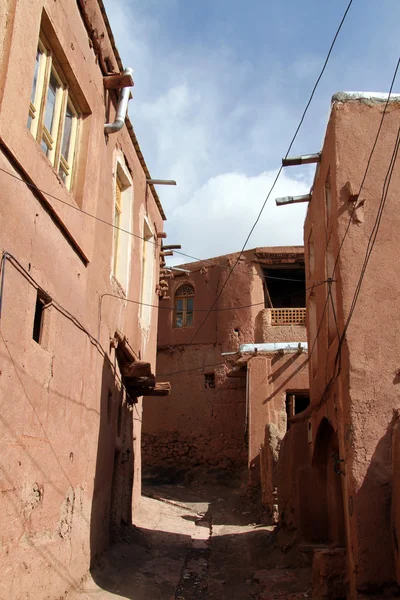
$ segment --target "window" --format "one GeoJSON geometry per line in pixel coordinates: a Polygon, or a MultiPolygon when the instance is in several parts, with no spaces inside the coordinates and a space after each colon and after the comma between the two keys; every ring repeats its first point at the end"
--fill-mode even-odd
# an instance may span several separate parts
{"type": "Polygon", "coordinates": [[[215,388],[215,374],[213,373],[208,373],[204,375],[204,379],[205,387],[206,389],[211,388],[215,388]]]}
{"type": "Polygon", "coordinates": [[[119,250],[120,238],[121,221],[122,207],[122,184],[117,174],[116,181],[114,211],[114,252],[113,271],[115,275],[117,271],[119,250]]]}
{"type": "Polygon", "coordinates": [[[42,337],[43,326],[44,316],[44,311],[46,307],[50,302],[50,298],[38,290],[36,300],[35,310],[34,317],[32,339],[41,345],[42,337]]]}
{"type": "Polygon", "coordinates": [[[67,84],[46,39],[41,35],[38,46],[36,57],[30,104],[28,120],[27,124],[32,134],[38,142],[69,191],[72,186],[78,131],[80,116],[67,84]]]}
{"type": "Polygon", "coordinates": [[[326,226],[328,227],[330,220],[332,204],[331,195],[331,182],[330,171],[328,171],[327,180],[326,178],[325,187],[325,208],[326,226]]]}
{"type": "Polygon", "coordinates": [[[148,327],[150,324],[153,300],[154,291],[153,276],[155,260],[155,251],[154,236],[146,219],[145,218],[143,228],[143,239],[142,262],[142,275],[141,298],[140,314],[144,326],[148,327]]]}
{"type": "Polygon", "coordinates": [[[114,183],[114,190],[113,223],[114,224],[113,237],[112,274],[126,294],[128,291],[131,254],[131,248],[132,238],[131,234],[132,208],[132,182],[122,155],[117,162],[114,183]]]}
{"type": "Polygon", "coordinates": [[[193,325],[193,312],[194,292],[194,288],[188,284],[183,284],[175,291],[175,327],[185,327],[193,325]]]}

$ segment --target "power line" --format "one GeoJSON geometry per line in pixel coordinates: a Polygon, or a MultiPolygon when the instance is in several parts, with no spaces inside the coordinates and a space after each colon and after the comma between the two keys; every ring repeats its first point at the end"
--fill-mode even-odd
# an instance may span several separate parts
{"type": "MultiPolygon", "coordinates": [[[[374,246],[387,196],[396,158],[398,153],[400,141],[399,137],[400,133],[400,127],[399,129],[394,148],[387,172],[384,180],[382,196],[380,201],[376,218],[368,243],[363,265],[353,298],[350,310],[342,334],[339,333],[338,321],[332,297],[331,284],[329,287],[320,323],[314,343],[309,354],[309,361],[310,361],[322,327],[328,301],[330,295],[334,313],[335,321],[339,343],[335,358],[334,372],[338,366],[337,374],[333,373],[325,387],[320,400],[322,402],[329,388],[337,378],[340,372],[341,366],[341,354],[345,336],[355,308],[361,288],[361,286],[372,250],[374,246]],[[373,241],[371,246],[372,237],[373,241]]],[[[354,213],[358,206],[358,199],[360,195],[368,173],[372,159],[381,131],[400,63],[400,56],[397,62],[382,116],[380,122],[372,147],[367,163],[358,194],[349,218],[345,232],[340,244],[334,265],[331,282],[334,282],[333,278],[344,242],[348,234],[354,213]]]]}
{"type": "MultiPolygon", "coordinates": [[[[129,398],[137,413],[138,414],[136,406],[116,370],[107,353],[102,346],[99,340],[94,337],[77,318],[54,299],[42,288],[32,276],[14,256],[8,252],[3,252],[0,263],[1,276],[0,283],[0,308],[2,304],[4,289],[4,281],[5,263],[7,259],[29,282],[32,285],[50,298],[52,304],[63,316],[69,320],[88,337],[90,341],[96,348],[100,354],[105,360],[113,373],[115,378],[124,390],[127,398],[129,398]]],[[[138,421],[142,419],[134,419],[138,421]]]]}
{"type": "MultiPolygon", "coordinates": [[[[228,282],[241,257],[253,232],[259,221],[266,205],[284,167],[281,165],[260,210],[254,223],[251,228],[237,259],[231,268],[226,279],[225,280],[219,293],[218,293],[205,318],[196,331],[191,341],[191,343],[195,340],[198,334],[207,320],[209,315],[220,297],[228,282]]],[[[350,0],[345,11],[338,27],[319,75],[313,88],[310,96],[294,134],[284,157],[287,158],[303,122],[316,90],[325,70],[337,38],[350,8],[352,4],[353,0],[350,0]]]]}
{"type": "MultiPolygon", "coordinates": [[[[0,166],[0,171],[23,183],[27,186],[61,203],[62,204],[75,210],[82,214],[91,218],[116,230],[120,231],[145,242],[149,243],[158,247],[158,243],[153,241],[152,239],[147,239],[140,235],[118,226],[110,222],[69,203],[62,199],[50,193],[21,177],[1,167],[0,166]]],[[[213,261],[213,258],[203,259],[190,255],[178,250],[173,250],[174,253],[194,260],[198,262],[202,262],[213,261]]],[[[215,266],[219,268],[227,269],[231,268],[227,265],[221,265],[214,262],[211,266],[215,266]]],[[[173,267],[165,267],[168,269],[173,269],[173,267]]]]}

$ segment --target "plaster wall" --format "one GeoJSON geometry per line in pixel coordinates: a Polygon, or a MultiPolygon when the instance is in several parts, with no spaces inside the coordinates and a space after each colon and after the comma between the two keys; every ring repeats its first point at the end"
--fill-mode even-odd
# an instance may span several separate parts
{"type": "MultiPolygon", "coordinates": [[[[263,469],[260,463],[260,449],[265,448],[265,456],[269,458],[271,443],[266,438],[267,423],[278,429],[274,452],[286,429],[285,396],[287,389],[308,390],[308,373],[305,367],[306,355],[293,355],[252,358],[239,369],[235,364],[239,356],[237,352],[240,344],[257,342],[258,314],[265,309],[264,286],[261,259],[279,265],[287,260],[295,260],[302,257],[302,248],[276,248],[253,249],[244,253],[207,320],[202,324],[238,255],[230,255],[182,266],[191,272],[176,275],[170,285],[170,302],[162,303],[159,318],[159,332],[157,362],[157,375],[172,382],[172,393],[166,400],[144,399],[143,463],[152,470],[167,468],[187,469],[193,466],[209,466],[234,470],[248,466],[251,484],[259,487],[263,469]],[[174,298],[175,292],[185,282],[194,287],[194,323],[192,327],[174,328],[174,298]],[[215,388],[206,387],[205,374],[215,374],[215,388]]],[[[305,341],[305,328],[288,326],[293,337],[289,339],[284,327],[274,327],[276,341],[305,341]]],[[[267,504],[271,506],[274,486],[268,478],[264,487],[269,489],[267,504]]]]}
{"type": "MultiPolygon", "coordinates": [[[[123,522],[129,523],[140,496],[140,472],[141,400],[129,410],[120,385],[118,368],[110,340],[117,328],[127,335],[134,351],[155,368],[157,316],[153,310],[149,327],[141,327],[138,305],[124,302],[121,287],[112,275],[113,228],[82,213],[79,208],[108,222],[113,222],[116,155],[122,153],[133,180],[133,233],[140,236],[145,214],[156,232],[162,230],[162,217],[150,190],[145,197],[146,176],[127,128],[106,140],[103,130],[107,110],[112,121],[115,110],[114,100],[105,98],[101,71],[77,4],[22,0],[6,3],[6,31],[2,17],[0,80],[0,114],[1,250],[13,254],[29,275],[18,269],[11,259],[5,262],[0,345],[2,368],[0,383],[3,450],[1,461],[1,548],[3,572],[0,588],[0,598],[57,598],[79,583],[91,563],[108,545],[112,531],[123,522]],[[79,148],[77,178],[73,191],[69,193],[26,127],[37,43],[42,15],[52,42],[85,113],[79,148]],[[54,300],[45,311],[41,344],[32,339],[37,284],[54,300]],[[29,181],[34,187],[29,187],[20,180],[29,181]]],[[[132,237],[128,297],[140,301],[142,242],[132,237]]],[[[109,39],[98,2],[87,3],[103,29],[98,33],[109,39]]],[[[158,277],[158,249],[154,250],[154,280],[158,277]]],[[[115,56],[110,53],[109,64],[119,70],[115,56]]],[[[152,303],[156,305],[157,297],[153,292],[152,303]]]]}
{"type": "MultiPolygon", "coordinates": [[[[317,326],[321,323],[320,334],[311,360],[310,379],[311,402],[314,409],[312,421],[314,451],[321,416],[324,411],[338,438],[342,475],[340,475],[347,537],[347,568],[351,598],[356,598],[360,591],[371,591],[392,583],[395,577],[390,520],[390,508],[392,484],[391,445],[391,423],[393,410],[398,408],[400,399],[397,387],[397,356],[399,348],[400,326],[394,315],[393,299],[397,296],[400,286],[392,258],[397,252],[397,236],[400,224],[396,204],[400,189],[400,178],[394,169],[378,234],[362,284],[361,292],[348,329],[340,358],[340,373],[334,372],[334,363],[337,352],[337,337],[329,343],[329,313],[324,309],[328,290],[322,286],[315,288],[307,298],[308,315],[315,314],[317,326]]],[[[359,190],[369,156],[379,128],[385,103],[367,99],[351,100],[338,97],[334,100],[323,150],[305,225],[307,287],[326,278],[329,254],[337,255],[339,245],[346,234],[335,274],[332,292],[336,305],[338,329],[341,333],[349,313],[377,212],[398,129],[400,104],[394,100],[389,103],[371,163],[360,196],[359,190]],[[332,208],[327,214],[325,188],[329,171],[330,177],[332,208]]],[[[309,344],[313,344],[316,325],[308,322],[309,344]]]]}

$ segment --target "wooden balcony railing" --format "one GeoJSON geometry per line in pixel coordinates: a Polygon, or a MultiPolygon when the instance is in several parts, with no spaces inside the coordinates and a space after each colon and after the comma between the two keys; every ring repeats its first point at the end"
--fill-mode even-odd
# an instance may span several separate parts
{"type": "Polygon", "coordinates": [[[272,326],[296,325],[305,326],[306,308],[272,308],[268,310],[270,314],[270,322],[272,326]]]}

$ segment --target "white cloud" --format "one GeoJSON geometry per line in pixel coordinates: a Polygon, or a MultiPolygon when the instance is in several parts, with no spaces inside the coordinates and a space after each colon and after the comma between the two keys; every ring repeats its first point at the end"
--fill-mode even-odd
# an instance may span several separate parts
{"type": "MultiPolygon", "coordinates": [[[[174,179],[179,183],[176,188],[158,188],[168,220],[166,226],[169,243],[181,243],[183,252],[202,258],[240,250],[276,174],[268,168],[277,166],[298,120],[299,108],[289,95],[282,93],[282,66],[271,59],[261,79],[255,67],[247,58],[237,55],[235,49],[216,41],[211,49],[206,44],[190,43],[184,48],[175,46],[156,16],[158,12],[139,2],[132,3],[127,0],[108,0],[109,14],[117,43],[125,64],[133,67],[135,76],[134,100],[130,104],[130,116],[153,178],[174,179]]],[[[294,177],[292,172],[283,174],[247,247],[260,245],[301,244],[305,206],[275,207],[274,196],[307,193],[311,182],[308,171],[304,181],[294,177]]],[[[306,65],[297,67],[305,77],[306,65]]],[[[183,262],[177,256],[175,262],[183,262]]]]}
{"type": "MultiPolygon", "coordinates": [[[[275,170],[251,177],[238,173],[227,173],[211,178],[199,189],[195,192],[187,203],[174,209],[167,228],[171,243],[182,243],[182,250],[199,258],[206,258],[240,250],[256,218],[276,175],[275,170]]],[[[259,222],[246,247],[302,244],[302,234],[304,218],[307,204],[299,204],[277,207],[274,199],[281,196],[307,194],[310,188],[309,183],[290,178],[284,171],[269,199],[259,222]]],[[[177,254],[174,258],[174,264],[189,262],[177,254]]]]}

